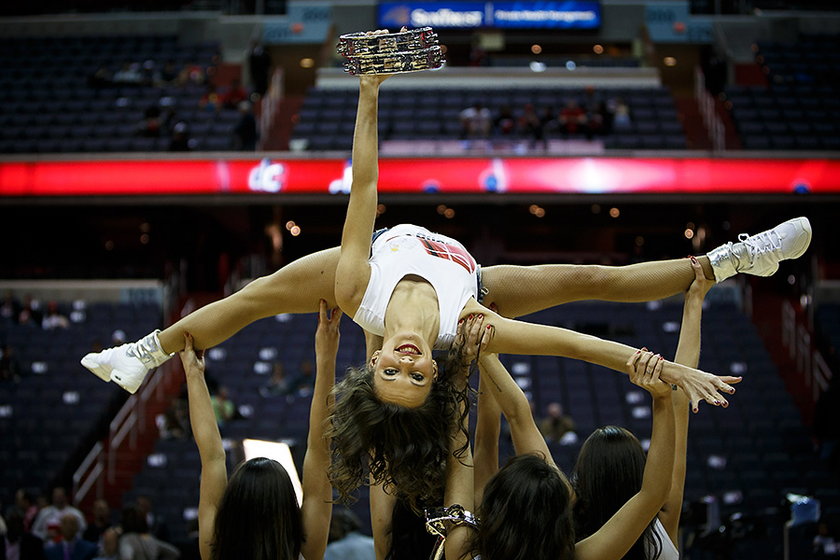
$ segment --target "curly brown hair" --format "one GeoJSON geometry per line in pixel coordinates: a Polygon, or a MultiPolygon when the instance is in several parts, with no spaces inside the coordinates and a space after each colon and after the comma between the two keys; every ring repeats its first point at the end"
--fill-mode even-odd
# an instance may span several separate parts
{"type": "MultiPolygon", "coordinates": [[[[370,483],[383,484],[388,491],[394,491],[414,509],[419,510],[419,501],[441,500],[443,493],[446,462],[454,430],[468,414],[467,389],[457,390],[442,374],[433,385],[424,403],[420,407],[410,408],[381,401],[376,394],[373,384],[373,368],[368,366],[361,368],[349,368],[343,380],[335,386],[336,405],[330,419],[329,436],[332,442],[332,459],[329,474],[331,482],[339,495],[339,501],[348,502],[353,500],[351,493],[359,487],[370,483]]],[[[456,457],[463,457],[466,450],[466,446],[456,451],[456,457]]]]}

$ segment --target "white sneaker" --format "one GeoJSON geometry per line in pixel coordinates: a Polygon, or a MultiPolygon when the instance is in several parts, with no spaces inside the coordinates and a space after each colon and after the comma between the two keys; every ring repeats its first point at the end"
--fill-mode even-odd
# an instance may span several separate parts
{"type": "Polygon", "coordinates": [[[785,222],[771,229],[752,236],[740,233],[738,242],[730,242],[711,251],[707,254],[712,265],[717,283],[738,273],[743,273],[761,276],[770,276],[778,270],[780,261],[797,258],[807,250],[811,240],[812,232],[809,220],[803,216],[785,222]]]}
{"type": "Polygon", "coordinates": [[[96,353],[90,353],[82,358],[81,364],[106,382],[112,380],[130,393],[134,394],[143,382],[147,373],[170,358],[171,356],[162,351],[157,335],[159,331],[155,331],[136,342],[125,344],[96,353]]]}

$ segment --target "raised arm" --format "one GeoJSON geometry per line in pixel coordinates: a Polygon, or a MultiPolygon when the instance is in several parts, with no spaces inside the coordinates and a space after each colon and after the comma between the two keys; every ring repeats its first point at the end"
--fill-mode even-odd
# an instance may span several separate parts
{"type": "Polygon", "coordinates": [[[501,417],[502,411],[493,394],[489,389],[490,381],[482,375],[479,382],[479,391],[477,411],[477,420],[475,432],[474,459],[475,466],[474,481],[474,500],[476,504],[481,503],[484,488],[488,481],[499,471],[499,441],[501,430],[501,417]]]}
{"type": "MultiPolygon", "coordinates": [[[[463,429],[456,429],[451,440],[450,449],[446,467],[446,484],[444,498],[444,506],[460,505],[467,511],[475,513],[475,504],[473,497],[474,467],[467,437],[465,432],[468,421],[465,416],[462,425],[463,429]],[[458,452],[466,446],[466,453],[458,452]]],[[[471,558],[469,544],[474,529],[467,525],[457,525],[450,528],[447,534],[445,545],[445,557],[460,560],[471,558]]]]}
{"type": "Polygon", "coordinates": [[[201,465],[200,491],[198,512],[199,532],[199,547],[202,560],[210,560],[214,535],[215,518],[227,483],[225,453],[204,376],[205,365],[203,355],[196,354],[193,348],[193,337],[186,333],[184,350],[179,353],[186,374],[190,421],[194,438],[198,447],[201,465]]]}
{"type": "Polygon", "coordinates": [[[653,423],[651,441],[640,491],[624,504],[597,532],[576,544],[575,553],[576,560],[617,560],[623,557],[658,513],[668,497],[674,461],[675,426],[671,400],[671,387],[658,379],[664,361],[650,353],[638,352],[626,363],[631,370],[631,380],[648,391],[653,399],[653,423]]]}
{"type": "MultiPolygon", "coordinates": [[[[626,362],[638,351],[626,345],[575,332],[567,329],[535,324],[504,318],[471,300],[462,313],[482,313],[488,318],[484,321],[495,326],[495,335],[488,348],[488,352],[533,355],[550,355],[574,358],[623,372],[626,362]]],[[[675,384],[685,389],[696,413],[698,403],[702,400],[714,405],[726,404],[726,400],[719,392],[734,393],[735,389],[729,385],[739,382],[741,378],[730,376],[717,376],[665,360],[662,370],[662,380],[675,384]]]]}
{"type": "MultiPolygon", "coordinates": [[[[689,414],[689,401],[684,391],[680,389],[673,393],[672,402],[675,420],[675,456],[670,493],[659,515],[660,520],[674,545],[678,547],[678,530],[684,492],[689,414]]],[[[695,274],[695,279],[686,293],[679,340],[674,361],[695,369],[699,362],[701,331],[702,305],[706,294],[714,283],[706,279],[698,262],[692,257],[691,261],[695,274]]]]}
{"type": "Polygon", "coordinates": [[[539,430],[533,417],[529,401],[521,389],[500,361],[497,354],[484,354],[479,361],[480,371],[485,388],[496,401],[504,414],[509,424],[516,455],[536,453],[542,456],[550,464],[555,465],[544,438],[539,430]]]}
{"type": "MultiPolygon", "coordinates": [[[[458,505],[468,512],[475,513],[474,486],[475,466],[469,446],[468,433],[469,420],[466,411],[462,408],[460,422],[454,427],[450,443],[450,448],[446,466],[446,481],[443,506],[447,507],[458,505]]],[[[452,365],[458,369],[453,373],[454,377],[452,381],[456,388],[460,390],[466,388],[470,368],[473,361],[483,354],[492,337],[492,328],[485,328],[482,316],[474,316],[459,321],[458,338],[457,342],[461,347],[460,362],[452,365]]],[[[466,523],[449,527],[445,544],[445,557],[460,560],[472,558],[469,547],[473,534],[474,528],[466,523]]],[[[466,407],[468,403],[464,402],[461,407],[466,407]]]]}
{"type": "Polygon", "coordinates": [[[349,315],[354,316],[365,292],[370,275],[367,263],[377,208],[378,154],[378,99],[379,87],[386,76],[362,75],[360,79],[359,97],[352,152],[352,182],[347,212],[343,228],[340,257],[336,272],[335,294],[339,304],[349,315]]]}
{"type": "Polygon", "coordinates": [[[327,475],[330,461],[330,443],[325,434],[325,425],[333,404],[332,389],[335,383],[336,357],[340,339],[339,326],[342,313],[338,308],[328,312],[326,301],[321,300],[318,325],[315,336],[316,362],[316,376],[309,418],[309,428],[306,452],[303,465],[303,498],[301,508],[304,530],[306,538],[300,551],[306,560],[322,559],[326,548],[332,508],[332,488],[327,475]]]}
{"type": "Polygon", "coordinates": [[[369,489],[371,525],[376,557],[377,560],[384,560],[390,551],[392,542],[392,524],[393,514],[396,503],[396,498],[394,494],[386,492],[383,483],[376,483],[371,476],[369,489]]]}

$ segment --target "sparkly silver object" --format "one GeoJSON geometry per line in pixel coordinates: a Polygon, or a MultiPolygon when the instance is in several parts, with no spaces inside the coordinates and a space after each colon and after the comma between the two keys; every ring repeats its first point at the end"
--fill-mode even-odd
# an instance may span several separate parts
{"type": "Polygon", "coordinates": [[[347,57],[362,55],[380,54],[423,50],[438,44],[438,36],[430,26],[393,33],[375,35],[365,32],[353,33],[341,35],[337,47],[338,54],[347,57]]]}
{"type": "Polygon", "coordinates": [[[367,74],[384,74],[407,73],[440,68],[444,63],[443,55],[439,46],[435,46],[419,51],[391,53],[379,55],[356,56],[348,58],[344,64],[344,70],[352,75],[367,74]]]}
{"type": "Polygon", "coordinates": [[[337,52],[345,57],[344,70],[352,75],[369,74],[386,74],[405,73],[440,68],[445,62],[442,49],[438,42],[438,35],[429,27],[384,34],[356,33],[342,35],[337,46],[337,52]]]}
{"type": "Polygon", "coordinates": [[[450,506],[442,508],[431,508],[425,510],[426,524],[426,529],[429,533],[438,537],[438,539],[430,556],[430,560],[441,560],[444,555],[444,544],[450,526],[468,525],[473,528],[477,528],[478,522],[474,515],[458,504],[454,504],[450,506]]]}

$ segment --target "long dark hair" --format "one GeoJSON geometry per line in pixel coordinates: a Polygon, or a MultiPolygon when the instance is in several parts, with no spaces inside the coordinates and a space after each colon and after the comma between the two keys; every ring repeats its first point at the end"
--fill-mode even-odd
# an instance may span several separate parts
{"type": "Polygon", "coordinates": [[[277,461],[260,457],[240,464],[231,477],[219,506],[215,522],[212,556],[214,560],[236,560],[242,558],[257,560],[298,560],[304,536],[302,518],[293,486],[287,472],[277,461]]]}
{"type": "MultiPolygon", "coordinates": [[[[632,433],[622,427],[606,426],[594,431],[583,444],[573,471],[573,482],[577,497],[574,514],[578,538],[583,539],[598,531],[621,507],[641,489],[646,458],[640,443],[632,433]]],[[[651,547],[656,553],[651,557],[657,557],[663,548],[661,538],[654,532],[655,516],[644,532],[623,558],[627,560],[643,560],[647,557],[646,548],[651,547]]]]}
{"type": "Polygon", "coordinates": [[[145,534],[149,532],[149,529],[146,517],[142,511],[135,505],[124,507],[121,514],[121,526],[124,534],[132,533],[141,534],[145,534]]]}
{"type": "MultiPolygon", "coordinates": [[[[434,382],[428,396],[422,406],[411,408],[381,401],[375,392],[373,384],[373,368],[367,366],[362,368],[350,368],[342,381],[335,386],[336,404],[330,419],[329,436],[332,442],[332,460],[329,474],[332,485],[338,492],[340,501],[348,502],[353,500],[352,493],[360,486],[369,484],[369,479],[390,491],[395,490],[415,511],[419,511],[419,501],[438,499],[442,495],[445,475],[444,469],[454,428],[468,412],[466,391],[456,391],[443,374],[434,382]]],[[[455,455],[463,456],[466,446],[455,455]]]]}
{"type": "Polygon", "coordinates": [[[471,544],[472,550],[480,555],[483,560],[572,560],[574,554],[575,538],[570,487],[560,471],[538,455],[527,454],[514,457],[489,481],[485,488],[482,501],[477,510],[480,524],[471,544]]]}

